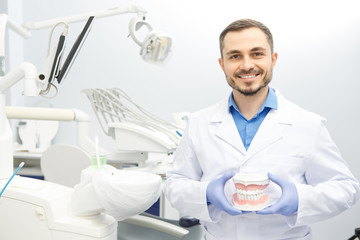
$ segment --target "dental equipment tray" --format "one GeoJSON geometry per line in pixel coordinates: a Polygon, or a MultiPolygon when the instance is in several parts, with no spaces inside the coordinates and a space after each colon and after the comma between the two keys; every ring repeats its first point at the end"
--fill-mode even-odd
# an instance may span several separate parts
{"type": "Polygon", "coordinates": [[[162,119],[151,113],[132,101],[130,97],[122,90],[117,88],[109,89],[85,89],[81,92],[86,94],[90,102],[104,133],[114,139],[118,150],[145,152],[157,152],[172,153],[176,148],[180,139],[179,131],[182,131],[180,127],[162,119]]]}

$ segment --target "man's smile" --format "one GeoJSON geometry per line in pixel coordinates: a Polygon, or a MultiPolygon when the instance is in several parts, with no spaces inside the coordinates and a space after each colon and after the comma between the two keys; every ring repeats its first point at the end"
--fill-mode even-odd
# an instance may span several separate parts
{"type": "Polygon", "coordinates": [[[249,79],[257,77],[257,76],[261,74],[253,74],[251,75],[240,75],[237,77],[244,79],[249,79]]]}

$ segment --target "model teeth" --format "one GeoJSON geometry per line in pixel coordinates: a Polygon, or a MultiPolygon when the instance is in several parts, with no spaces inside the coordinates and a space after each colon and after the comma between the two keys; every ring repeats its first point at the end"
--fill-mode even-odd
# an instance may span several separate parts
{"type": "MultiPolygon", "coordinates": [[[[269,197],[266,193],[266,189],[270,182],[269,178],[268,178],[267,174],[242,174],[238,173],[233,177],[233,181],[235,185],[236,191],[233,195],[233,201],[236,207],[242,210],[248,210],[252,211],[257,210],[264,208],[267,204],[269,197]]],[[[245,79],[252,78],[258,76],[260,74],[254,74],[239,75],[237,76],[245,79]]]]}
{"type": "Polygon", "coordinates": [[[265,189],[248,190],[242,189],[237,189],[237,191],[238,199],[243,200],[247,200],[254,201],[258,200],[264,196],[265,194],[265,189]]]}
{"type": "Polygon", "coordinates": [[[260,189],[254,190],[247,190],[239,189],[237,190],[239,194],[248,195],[254,195],[259,194],[264,192],[264,190],[258,190],[260,189]]]}
{"type": "Polygon", "coordinates": [[[261,193],[259,194],[252,195],[242,194],[238,195],[238,199],[243,200],[252,200],[254,201],[259,199],[265,195],[265,193],[261,193]]]}

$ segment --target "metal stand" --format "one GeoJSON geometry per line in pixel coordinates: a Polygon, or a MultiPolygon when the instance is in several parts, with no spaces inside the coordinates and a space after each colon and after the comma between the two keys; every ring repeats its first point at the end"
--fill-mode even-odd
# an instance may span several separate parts
{"type": "Polygon", "coordinates": [[[351,237],[347,240],[353,240],[358,238],[359,240],[360,238],[360,227],[355,229],[355,234],[351,237]]]}

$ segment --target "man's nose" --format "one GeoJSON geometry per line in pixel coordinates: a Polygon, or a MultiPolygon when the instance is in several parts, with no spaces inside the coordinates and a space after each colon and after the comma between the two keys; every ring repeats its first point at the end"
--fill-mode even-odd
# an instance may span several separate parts
{"type": "Polygon", "coordinates": [[[240,68],[243,70],[247,71],[253,69],[255,66],[253,60],[248,56],[244,57],[243,57],[240,68]]]}

